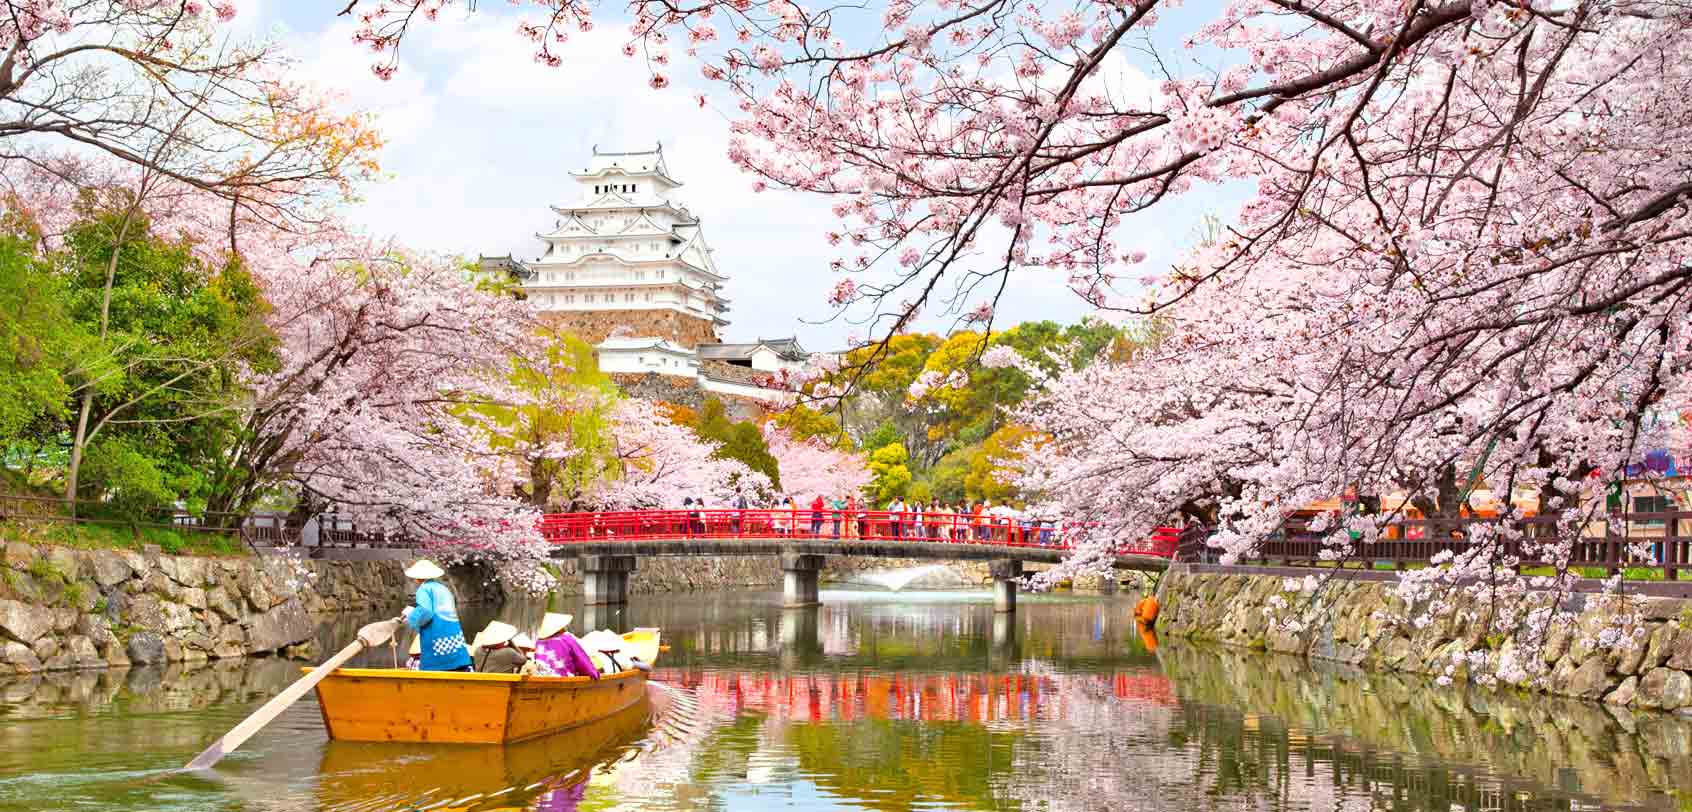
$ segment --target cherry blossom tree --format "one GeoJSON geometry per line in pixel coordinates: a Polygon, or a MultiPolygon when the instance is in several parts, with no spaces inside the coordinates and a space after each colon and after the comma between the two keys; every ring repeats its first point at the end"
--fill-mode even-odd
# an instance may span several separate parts
{"type": "Polygon", "coordinates": [[[511,359],[535,355],[536,335],[521,301],[477,286],[455,261],[413,254],[347,237],[286,239],[283,231],[267,238],[268,254],[245,256],[263,279],[280,348],[281,366],[252,376],[242,438],[218,473],[223,501],[212,509],[243,510],[268,492],[287,491],[309,512],[324,510],[356,520],[360,527],[428,541],[446,552],[506,562],[522,577],[544,586],[544,544],[536,528],[539,513],[526,502],[496,488],[496,474],[509,463],[485,424],[462,419],[464,407],[520,398],[523,390],[508,386],[511,359]]]}
{"type": "MultiPolygon", "coordinates": [[[[221,199],[225,207],[280,223],[321,216],[322,207],[377,170],[373,156],[380,140],[364,115],[337,112],[334,98],[287,78],[292,64],[277,42],[234,38],[226,28],[238,9],[230,0],[125,0],[121,2],[81,2],[77,0],[11,0],[0,7],[0,181],[12,185],[21,169],[46,170],[81,188],[99,188],[112,164],[146,171],[221,199]]],[[[225,243],[240,233],[228,228],[225,243]]]]}
{"type": "Polygon", "coordinates": [[[728,505],[737,493],[764,493],[772,487],[767,477],[736,460],[715,458],[716,445],[699,440],[690,429],[668,419],[654,402],[633,398],[620,401],[612,412],[620,471],[603,479],[587,493],[585,501],[605,509],[677,508],[684,497],[705,498],[716,505],[728,505]]]}
{"type": "Polygon", "coordinates": [[[783,489],[789,493],[807,498],[819,495],[829,498],[860,495],[872,478],[863,454],[843,450],[824,444],[817,439],[801,440],[772,422],[765,425],[764,434],[771,453],[779,462],[783,489]]]}

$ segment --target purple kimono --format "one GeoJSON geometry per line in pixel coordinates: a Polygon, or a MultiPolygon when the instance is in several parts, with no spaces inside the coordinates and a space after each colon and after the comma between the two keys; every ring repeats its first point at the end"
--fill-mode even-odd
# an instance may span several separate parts
{"type": "Polygon", "coordinates": [[[600,676],[589,655],[574,636],[566,632],[553,637],[537,641],[534,658],[540,671],[550,671],[553,676],[587,676],[597,680],[600,676]]]}

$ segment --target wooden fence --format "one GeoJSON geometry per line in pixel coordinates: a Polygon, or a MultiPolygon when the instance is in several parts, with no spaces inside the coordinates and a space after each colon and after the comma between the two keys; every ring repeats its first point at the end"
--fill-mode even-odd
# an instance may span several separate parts
{"type": "Polygon", "coordinates": [[[252,549],[302,546],[308,548],[408,548],[420,546],[414,541],[381,533],[361,532],[352,521],[330,515],[317,517],[314,522],[302,522],[282,514],[244,514],[178,510],[153,511],[134,514],[102,501],[77,500],[75,515],[68,511],[64,499],[0,493],[0,521],[61,522],[110,527],[128,531],[139,541],[144,531],[153,529],[230,538],[252,549]]]}
{"type": "MultiPolygon", "coordinates": [[[[1567,563],[1568,567],[1601,569],[1610,574],[1634,567],[1661,571],[1664,580],[1675,580],[1681,570],[1692,570],[1692,511],[1611,514],[1574,533],[1567,563]],[[1636,544],[1646,547],[1650,559],[1643,560],[1632,554],[1636,544]]],[[[1384,539],[1374,542],[1355,541],[1342,563],[1382,564],[1394,569],[1413,564],[1425,564],[1440,552],[1467,553],[1476,548],[1470,527],[1477,523],[1495,523],[1496,519],[1467,518],[1404,520],[1387,526],[1384,539]]],[[[1331,546],[1309,530],[1307,520],[1289,520],[1278,535],[1260,543],[1251,562],[1267,564],[1308,565],[1329,561],[1322,553],[1331,546]]],[[[1518,522],[1524,539],[1504,541],[1498,548],[1498,556],[1519,559],[1518,569],[1554,566],[1548,555],[1561,532],[1553,517],[1535,517],[1518,522]]],[[[1203,531],[1194,534],[1191,528],[1183,531],[1180,560],[1209,562],[1216,556],[1202,544],[1203,531]]]]}

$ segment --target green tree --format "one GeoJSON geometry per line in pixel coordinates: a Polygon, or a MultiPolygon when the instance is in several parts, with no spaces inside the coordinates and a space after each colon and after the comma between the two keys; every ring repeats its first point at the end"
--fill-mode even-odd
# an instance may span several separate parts
{"type": "Polygon", "coordinates": [[[970,460],[979,447],[978,443],[956,449],[948,453],[926,472],[926,478],[935,497],[948,504],[954,504],[965,501],[968,497],[966,481],[970,471],[970,460]]]}
{"type": "Polygon", "coordinates": [[[785,430],[796,439],[801,441],[820,440],[842,450],[855,450],[856,446],[851,437],[842,427],[836,415],[814,409],[799,403],[777,414],[772,418],[776,425],[785,430]]]}
{"type": "Polygon", "coordinates": [[[878,449],[888,445],[901,442],[902,438],[899,427],[890,419],[880,424],[864,438],[864,447],[878,449]]]}
{"type": "Polygon", "coordinates": [[[45,450],[45,444],[54,443],[69,415],[73,393],[71,380],[88,360],[94,345],[92,339],[65,310],[68,294],[65,278],[35,253],[30,237],[19,234],[0,235],[0,445],[8,460],[31,465],[45,450]]]}
{"type": "Polygon", "coordinates": [[[924,369],[929,355],[945,342],[940,336],[929,334],[900,334],[891,338],[883,349],[872,345],[848,351],[840,370],[824,379],[830,386],[851,388],[851,395],[838,409],[842,424],[859,448],[874,449],[886,444],[871,442],[866,436],[887,422],[893,423],[912,456],[921,465],[931,464],[945,451],[946,440],[930,440],[927,431],[928,417],[907,408],[907,391],[924,369]]]}
{"type": "Polygon", "coordinates": [[[735,422],[728,416],[726,406],[719,398],[708,399],[690,427],[701,439],[717,443],[719,448],[712,455],[720,459],[731,459],[739,461],[751,469],[767,476],[774,487],[780,488],[779,463],[771,453],[758,425],[750,420],[735,422]]]}
{"type": "Polygon", "coordinates": [[[903,444],[895,442],[876,449],[869,456],[867,466],[874,476],[868,487],[872,501],[883,506],[895,498],[906,496],[913,475],[908,465],[909,457],[903,444]]]}
{"type": "Polygon", "coordinates": [[[180,500],[192,508],[203,502],[239,423],[238,412],[245,393],[237,379],[244,371],[276,368],[275,339],[263,321],[267,306],[255,281],[238,261],[211,262],[194,253],[190,244],[153,235],[146,217],[120,193],[114,206],[90,197],[82,202],[86,217],[69,229],[59,261],[65,278],[65,313],[94,340],[91,358],[70,381],[76,390],[75,415],[62,431],[71,440],[64,487],[67,495],[112,499],[134,510],[152,509],[180,500]]]}

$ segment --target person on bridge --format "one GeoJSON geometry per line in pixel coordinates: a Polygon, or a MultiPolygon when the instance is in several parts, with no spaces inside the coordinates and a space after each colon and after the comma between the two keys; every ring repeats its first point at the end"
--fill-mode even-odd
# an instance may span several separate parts
{"type": "Polygon", "coordinates": [[[862,506],[857,500],[855,495],[848,495],[846,505],[848,526],[850,535],[856,538],[861,538],[868,535],[867,519],[862,511],[862,506]]]}
{"type": "Polygon", "coordinates": [[[426,671],[472,671],[471,658],[456,611],[456,601],[450,589],[438,580],[446,574],[438,565],[427,559],[419,559],[404,571],[405,576],[418,582],[413,606],[406,608],[400,618],[418,632],[421,639],[419,669],[426,671]]]}
{"type": "Polygon", "coordinates": [[[906,506],[901,498],[896,497],[887,507],[890,514],[890,535],[895,539],[902,538],[903,523],[906,506]]]}
{"type": "Polygon", "coordinates": [[[820,530],[823,523],[823,512],[827,506],[822,495],[817,494],[810,506],[812,513],[812,536],[820,536],[820,530]]]}
{"type": "Polygon", "coordinates": [[[833,538],[837,539],[841,538],[841,528],[843,513],[846,507],[846,500],[842,497],[836,496],[829,500],[828,505],[833,515],[832,523],[833,527],[833,538]]]}
{"type": "Polygon", "coordinates": [[[785,496],[776,503],[776,518],[774,522],[778,535],[791,535],[795,527],[797,506],[791,496],[785,496]]]}

